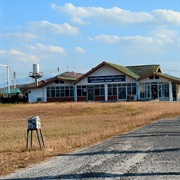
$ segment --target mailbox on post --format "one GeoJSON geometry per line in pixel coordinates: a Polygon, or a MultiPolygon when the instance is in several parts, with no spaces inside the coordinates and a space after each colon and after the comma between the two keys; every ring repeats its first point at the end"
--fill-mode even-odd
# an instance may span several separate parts
{"type": "Polygon", "coordinates": [[[37,138],[39,143],[40,149],[42,149],[41,140],[43,144],[43,146],[45,146],[44,141],[43,135],[41,129],[41,121],[39,117],[40,116],[34,116],[26,120],[28,121],[27,136],[26,145],[26,149],[28,149],[28,145],[29,131],[31,132],[31,137],[30,135],[31,139],[31,150],[32,148],[32,132],[35,130],[37,134],[37,138]],[[40,140],[39,133],[40,132],[41,139],[40,140]]]}
{"type": "Polygon", "coordinates": [[[39,117],[40,116],[36,116],[32,117],[26,120],[28,120],[28,129],[31,130],[41,129],[41,121],[39,117]]]}

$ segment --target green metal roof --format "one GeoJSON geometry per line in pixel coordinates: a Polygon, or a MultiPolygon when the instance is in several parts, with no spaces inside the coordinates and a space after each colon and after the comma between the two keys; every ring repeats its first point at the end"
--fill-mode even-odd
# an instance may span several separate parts
{"type": "MultiPolygon", "coordinates": [[[[10,94],[22,93],[21,92],[19,88],[10,88],[10,94]]],[[[2,94],[8,94],[8,88],[6,88],[2,90],[2,94]]]]}
{"type": "Polygon", "coordinates": [[[160,69],[160,65],[140,65],[138,66],[126,66],[127,69],[128,67],[128,69],[141,77],[151,74],[155,72],[161,71],[160,69]]]}
{"type": "Polygon", "coordinates": [[[66,77],[59,76],[57,77],[61,80],[73,82],[78,78],[66,77]]]}
{"type": "Polygon", "coordinates": [[[111,62],[107,62],[105,63],[112,67],[130,76],[136,79],[140,77],[140,76],[132,71],[128,68],[124,66],[116,64],[110,63],[111,62]]]}
{"type": "Polygon", "coordinates": [[[131,66],[125,66],[127,67],[120,65],[115,64],[107,62],[105,63],[109,65],[112,67],[113,67],[118,70],[125,73],[126,74],[134,78],[139,79],[140,79],[149,75],[155,74],[168,79],[179,84],[180,84],[180,78],[169,75],[162,73],[160,66],[160,65],[155,64],[153,65],[147,65],[131,66]]]}
{"type": "Polygon", "coordinates": [[[158,72],[153,74],[158,75],[160,76],[168,79],[174,82],[176,82],[180,84],[180,78],[169,75],[162,73],[160,73],[158,72]]]}

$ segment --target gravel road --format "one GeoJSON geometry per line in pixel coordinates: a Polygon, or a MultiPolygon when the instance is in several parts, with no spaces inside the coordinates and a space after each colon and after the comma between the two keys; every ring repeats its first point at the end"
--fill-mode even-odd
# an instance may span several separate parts
{"type": "Polygon", "coordinates": [[[53,179],[116,179],[129,180],[133,179],[140,180],[174,180],[172,179],[180,180],[180,118],[175,119],[163,119],[127,134],[121,135],[102,143],[83,149],[76,151],[73,153],[52,158],[52,159],[33,166],[4,177],[1,176],[0,179],[24,179],[28,180],[53,179]]]}

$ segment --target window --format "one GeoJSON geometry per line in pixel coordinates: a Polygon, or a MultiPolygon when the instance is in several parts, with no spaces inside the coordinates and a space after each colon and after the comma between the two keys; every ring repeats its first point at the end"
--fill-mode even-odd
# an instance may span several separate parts
{"type": "Polygon", "coordinates": [[[108,95],[117,95],[117,85],[115,84],[108,84],[108,95]]]}
{"type": "Polygon", "coordinates": [[[155,76],[155,79],[159,79],[159,76],[155,76]]]}
{"type": "Polygon", "coordinates": [[[59,80],[55,80],[55,84],[59,84],[59,80]]]}
{"type": "Polygon", "coordinates": [[[65,96],[65,92],[64,87],[61,87],[60,93],[61,91],[61,97],[64,97],[65,96]]]}
{"type": "Polygon", "coordinates": [[[95,95],[98,96],[104,96],[104,85],[95,85],[95,95]]]}
{"type": "Polygon", "coordinates": [[[105,95],[104,85],[100,85],[100,95],[103,96],[105,95]]]}
{"type": "Polygon", "coordinates": [[[58,86],[56,87],[47,87],[46,93],[47,91],[47,97],[51,98],[52,97],[58,97],[56,98],[64,97],[68,97],[72,96],[70,97],[74,96],[74,93],[73,86],[65,86],[65,87],[58,86]]]}
{"type": "Polygon", "coordinates": [[[77,86],[77,96],[81,96],[81,86],[77,86]]]}
{"type": "Polygon", "coordinates": [[[112,85],[110,84],[108,84],[108,95],[113,95],[112,89],[112,85]]]}
{"type": "Polygon", "coordinates": [[[56,97],[60,97],[60,88],[58,87],[56,87],[56,97]]]}
{"type": "Polygon", "coordinates": [[[69,90],[69,86],[66,86],[65,89],[65,96],[68,97],[69,97],[69,93],[70,95],[69,90]]]}
{"type": "Polygon", "coordinates": [[[117,85],[115,84],[113,84],[113,95],[117,95],[117,85]]]}
{"type": "Polygon", "coordinates": [[[98,96],[100,95],[100,86],[99,85],[95,85],[95,95],[98,96]]]}
{"type": "Polygon", "coordinates": [[[86,86],[82,86],[82,96],[86,96],[87,91],[86,86]]]}
{"type": "Polygon", "coordinates": [[[148,77],[150,78],[148,79],[154,79],[154,76],[152,75],[148,77]]]}
{"type": "Polygon", "coordinates": [[[132,86],[132,94],[136,94],[136,86],[132,86]]]}
{"type": "Polygon", "coordinates": [[[47,87],[47,97],[51,97],[50,88],[51,87],[47,87]]]}
{"type": "Polygon", "coordinates": [[[70,95],[71,97],[74,96],[74,91],[73,86],[70,86],[70,95]]]}
{"type": "Polygon", "coordinates": [[[131,87],[127,87],[127,94],[129,95],[133,94],[131,92],[131,87]]]}
{"type": "Polygon", "coordinates": [[[55,80],[55,84],[64,84],[64,81],[60,80],[55,80]]]}
{"type": "Polygon", "coordinates": [[[77,96],[86,96],[87,94],[87,86],[77,86],[77,96]]]}
{"type": "Polygon", "coordinates": [[[168,99],[169,95],[169,84],[164,84],[164,90],[163,88],[164,92],[164,97],[167,97],[168,99]]]}
{"type": "Polygon", "coordinates": [[[55,87],[51,87],[51,97],[55,97],[55,87]]]}
{"type": "Polygon", "coordinates": [[[95,88],[95,95],[98,96],[100,95],[100,89],[99,88],[95,88]]]}

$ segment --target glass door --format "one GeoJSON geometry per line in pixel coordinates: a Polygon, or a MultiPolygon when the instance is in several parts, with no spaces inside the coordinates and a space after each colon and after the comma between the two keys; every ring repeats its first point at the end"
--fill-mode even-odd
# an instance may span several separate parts
{"type": "Polygon", "coordinates": [[[147,84],[146,87],[146,98],[151,98],[151,89],[149,84],[147,84]]]}
{"type": "Polygon", "coordinates": [[[88,88],[88,101],[94,101],[94,89],[92,88],[88,88]]]}
{"type": "Polygon", "coordinates": [[[162,96],[162,84],[159,84],[158,87],[158,98],[161,98],[162,96]]]}
{"type": "Polygon", "coordinates": [[[127,98],[126,87],[118,87],[118,99],[121,100],[126,100],[127,98]]]}
{"type": "Polygon", "coordinates": [[[157,85],[151,85],[151,90],[152,98],[155,99],[158,97],[157,92],[157,85]]]}

